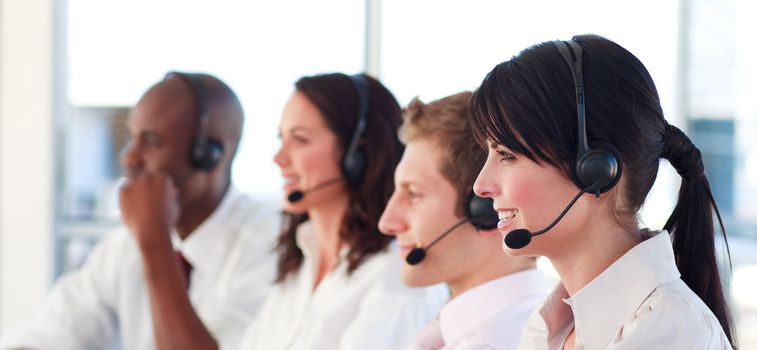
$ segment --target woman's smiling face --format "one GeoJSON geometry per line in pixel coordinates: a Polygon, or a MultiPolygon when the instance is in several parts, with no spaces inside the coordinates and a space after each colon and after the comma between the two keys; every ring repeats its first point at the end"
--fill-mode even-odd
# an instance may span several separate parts
{"type": "MultiPolygon", "coordinates": [[[[495,209],[499,215],[498,229],[503,236],[515,229],[524,228],[532,232],[545,228],[557,217],[579,190],[573,182],[559,169],[545,163],[539,164],[520,154],[516,154],[503,145],[489,141],[487,159],[474,185],[474,191],[479,196],[493,198],[495,209]]],[[[559,250],[567,248],[571,243],[571,237],[580,232],[580,228],[588,223],[591,213],[586,201],[579,200],[563,219],[545,235],[534,237],[529,245],[521,249],[512,249],[503,244],[503,250],[510,255],[533,255],[548,256],[559,254],[559,250]]]]}
{"type": "MultiPolygon", "coordinates": [[[[297,190],[306,191],[331,180],[340,179],[339,161],[341,156],[336,135],[328,127],[322,114],[314,104],[303,94],[299,92],[295,92],[285,106],[280,125],[281,146],[274,158],[275,163],[280,167],[282,176],[285,182],[283,188],[285,195],[297,190]]],[[[344,184],[337,184],[312,192],[296,203],[285,202],[285,211],[292,213],[300,213],[305,212],[315,206],[322,205],[337,198],[346,197],[347,193],[344,184]]]]}

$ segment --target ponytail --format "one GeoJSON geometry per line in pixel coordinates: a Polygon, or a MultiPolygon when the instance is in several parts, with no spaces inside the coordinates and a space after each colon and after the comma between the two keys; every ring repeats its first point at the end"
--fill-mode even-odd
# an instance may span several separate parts
{"type": "Polygon", "coordinates": [[[701,153],[687,136],[675,126],[668,125],[664,136],[662,151],[660,157],[668,160],[682,178],[677,204],[663,228],[672,235],[672,244],[677,266],[681,274],[681,278],[704,302],[718,319],[729,341],[733,344],[732,329],[732,320],[726,304],[717,263],[714,239],[713,209],[716,216],[724,238],[728,247],[723,223],[704,171],[701,153]]]}

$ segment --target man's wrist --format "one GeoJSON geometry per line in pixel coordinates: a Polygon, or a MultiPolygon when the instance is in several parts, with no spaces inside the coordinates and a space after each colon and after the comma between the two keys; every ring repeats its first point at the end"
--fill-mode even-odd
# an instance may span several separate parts
{"type": "Polygon", "coordinates": [[[140,249],[144,253],[158,253],[162,251],[172,251],[173,248],[170,237],[170,232],[167,228],[148,227],[146,228],[140,228],[132,231],[136,239],[140,249]]]}

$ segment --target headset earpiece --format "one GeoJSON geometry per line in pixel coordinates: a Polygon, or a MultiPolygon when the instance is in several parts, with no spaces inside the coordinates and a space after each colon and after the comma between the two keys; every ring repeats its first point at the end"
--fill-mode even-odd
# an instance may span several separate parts
{"type": "Polygon", "coordinates": [[[611,189],[620,179],[622,170],[617,151],[613,146],[607,143],[594,142],[589,146],[587,139],[585,108],[586,103],[585,98],[582,61],[583,50],[579,43],[572,40],[553,42],[569,67],[574,81],[577,110],[578,125],[577,152],[576,162],[571,166],[573,180],[580,189],[586,189],[596,185],[600,186],[597,195],[611,189]]]}
{"type": "Polygon", "coordinates": [[[493,209],[493,198],[488,198],[480,197],[472,193],[466,207],[466,215],[470,223],[480,230],[490,230],[496,228],[497,224],[499,220],[497,212],[493,209]]]}
{"type": "Polygon", "coordinates": [[[223,155],[223,147],[219,142],[209,137],[203,147],[202,142],[193,141],[192,153],[190,160],[192,167],[198,170],[211,170],[218,164],[223,155]]]}
{"type": "Polygon", "coordinates": [[[346,182],[350,184],[355,185],[362,181],[362,176],[367,164],[365,155],[361,147],[359,147],[343,158],[341,165],[341,172],[346,182]]]}
{"type": "Polygon", "coordinates": [[[190,165],[197,170],[208,171],[213,169],[219,162],[223,155],[223,145],[218,141],[209,137],[208,132],[209,125],[208,102],[208,98],[205,86],[201,79],[194,74],[179,72],[169,72],[166,77],[176,76],[183,80],[190,88],[193,94],[193,99],[196,103],[197,121],[198,121],[197,132],[193,139],[189,156],[190,165]]]}
{"type": "Polygon", "coordinates": [[[361,139],[366,127],[369,104],[369,84],[364,74],[357,74],[349,77],[355,88],[358,98],[358,121],[354,132],[342,159],[340,165],[341,172],[348,185],[355,186],[361,182],[368,161],[363,149],[360,144],[361,139]]]}
{"type": "Polygon", "coordinates": [[[580,188],[586,188],[596,183],[600,184],[599,192],[603,193],[609,190],[619,181],[621,170],[621,163],[618,161],[617,152],[611,144],[597,142],[592,144],[585,154],[579,156],[574,167],[574,180],[580,188]]]}

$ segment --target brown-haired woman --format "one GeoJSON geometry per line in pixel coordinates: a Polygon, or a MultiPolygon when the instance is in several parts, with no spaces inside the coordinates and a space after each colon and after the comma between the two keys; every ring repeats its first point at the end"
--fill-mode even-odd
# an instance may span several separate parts
{"type": "Polygon", "coordinates": [[[336,73],[301,78],[295,85],[296,90],[285,106],[280,125],[281,147],[274,158],[285,180],[284,189],[288,196],[284,217],[284,227],[277,246],[279,256],[277,285],[243,340],[244,349],[396,349],[406,347],[436,312],[446,296],[442,287],[415,289],[404,287],[399,280],[400,263],[396,257],[396,247],[390,238],[379,233],[377,226],[378,220],[393,190],[393,171],[401,156],[403,148],[396,135],[401,121],[401,109],[394,97],[378,80],[364,74],[352,76],[336,73]]]}

